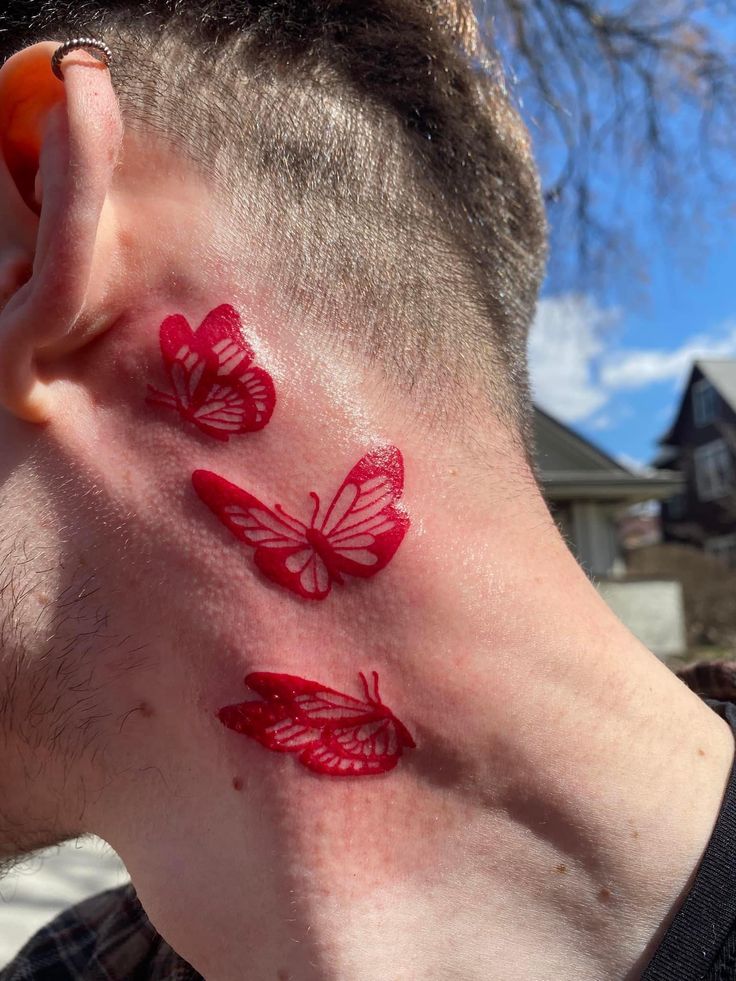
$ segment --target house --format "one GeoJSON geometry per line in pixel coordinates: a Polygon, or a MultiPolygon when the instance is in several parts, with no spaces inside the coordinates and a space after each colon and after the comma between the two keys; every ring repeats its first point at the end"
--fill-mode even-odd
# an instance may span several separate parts
{"type": "Polygon", "coordinates": [[[639,502],[670,499],[680,491],[682,483],[681,475],[663,470],[634,473],[577,433],[537,407],[535,411],[536,463],[543,490],[558,524],[581,564],[593,578],[602,578],[624,574],[625,569],[617,527],[620,516],[625,509],[639,502]]]}
{"type": "Polygon", "coordinates": [[[682,476],[663,469],[635,473],[541,409],[535,408],[536,466],[542,487],[553,514],[571,549],[616,614],[649,649],[663,658],[684,654],[686,646],[682,587],[678,581],[664,577],[635,577],[628,575],[618,527],[622,515],[637,504],[672,499],[682,491],[682,476]]]}
{"type": "Polygon", "coordinates": [[[696,546],[722,559],[732,567],[736,566],[736,359],[726,360],[698,360],[694,364],[671,428],[660,440],[661,450],[653,464],[660,469],[679,471],[683,478],[683,488],[664,502],[662,510],[663,533],[666,540],[696,546]]]}

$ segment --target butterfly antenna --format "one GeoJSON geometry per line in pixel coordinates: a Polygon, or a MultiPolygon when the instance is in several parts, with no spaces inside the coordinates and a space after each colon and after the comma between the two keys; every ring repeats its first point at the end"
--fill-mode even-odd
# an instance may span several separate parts
{"type": "Polygon", "coordinates": [[[379,682],[378,673],[375,671],[372,672],[374,688],[375,696],[375,701],[380,704],[381,700],[379,692],[379,682]]]}
{"type": "Polygon", "coordinates": [[[359,677],[363,686],[366,699],[368,702],[372,702],[373,700],[366,677],[363,672],[359,672],[359,677]]]}
{"type": "Polygon", "coordinates": [[[313,512],[311,521],[311,525],[313,528],[316,524],[317,517],[320,509],[320,499],[318,495],[314,492],[310,492],[310,496],[315,503],[314,511],[313,512]]]}

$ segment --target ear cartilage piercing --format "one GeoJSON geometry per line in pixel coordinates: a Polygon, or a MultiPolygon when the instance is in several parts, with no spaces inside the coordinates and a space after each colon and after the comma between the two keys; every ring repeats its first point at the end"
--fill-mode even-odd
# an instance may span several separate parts
{"type": "Polygon", "coordinates": [[[54,74],[59,80],[64,81],[64,77],[61,70],[61,63],[66,56],[73,51],[81,49],[86,50],[100,61],[104,61],[109,71],[115,58],[112,51],[108,45],[98,39],[87,37],[82,37],[69,40],[60,46],[55,52],[51,60],[51,67],[54,74]]]}

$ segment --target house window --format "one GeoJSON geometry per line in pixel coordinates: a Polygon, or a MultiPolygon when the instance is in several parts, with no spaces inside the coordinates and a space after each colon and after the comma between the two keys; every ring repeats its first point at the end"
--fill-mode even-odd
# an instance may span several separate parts
{"type": "Polygon", "coordinates": [[[707,379],[701,379],[693,385],[692,394],[695,425],[699,427],[705,426],[716,420],[718,413],[718,404],[716,391],[707,379]]]}
{"type": "Polygon", "coordinates": [[[734,480],[733,463],[731,454],[724,440],[719,439],[696,448],[694,454],[696,486],[699,499],[703,501],[714,500],[725,496],[733,490],[734,480]]]}
{"type": "Polygon", "coordinates": [[[729,534],[711,538],[706,540],[705,545],[705,551],[720,559],[727,565],[736,569],[736,534],[729,534]]]}

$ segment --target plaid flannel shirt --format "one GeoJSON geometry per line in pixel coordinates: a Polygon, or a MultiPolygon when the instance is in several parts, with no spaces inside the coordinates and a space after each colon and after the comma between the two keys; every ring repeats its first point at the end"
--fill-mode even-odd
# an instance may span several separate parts
{"type": "Polygon", "coordinates": [[[0,971],[0,981],[58,981],[86,979],[95,981],[203,981],[200,975],[159,936],[146,915],[131,884],[97,895],[63,912],[31,938],[12,962],[0,971]]]}

